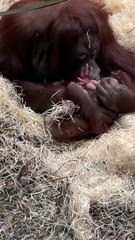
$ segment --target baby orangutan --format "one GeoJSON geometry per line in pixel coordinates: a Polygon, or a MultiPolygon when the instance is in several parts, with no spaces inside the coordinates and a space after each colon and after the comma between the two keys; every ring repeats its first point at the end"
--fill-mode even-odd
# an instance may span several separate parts
{"type": "Polygon", "coordinates": [[[135,112],[135,87],[127,73],[120,71],[113,73],[110,77],[102,78],[98,81],[89,79],[90,74],[88,69],[86,65],[86,67],[81,69],[81,74],[76,83],[70,83],[69,90],[74,91],[74,95],[76,100],[76,105],[80,95],[82,99],[82,103],[86,109],[85,114],[88,116],[82,116],[81,113],[77,112],[72,116],[72,119],[62,121],[60,127],[60,132],[56,122],[53,123],[50,129],[54,138],[59,141],[68,142],[75,140],[78,140],[83,138],[94,137],[104,133],[108,131],[112,125],[117,115],[120,113],[135,112]],[[91,102],[86,100],[86,96],[91,99],[91,102]],[[89,109],[87,112],[87,109],[91,108],[91,114],[87,115],[89,113],[89,109]]]}
{"type": "MultiPolygon", "coordinates": [[[[72,96],[74,96],[73,99],[74,104],[78,105],[80,110],[75,111],[71,117],[70,114],[67,109],[67,119],[65,115],[64,119],[59,122],[59,118],[51,122],[50,129],[49,129],[53,136],[57,141],[70,142],[72,141],[90,137],[94,137],[104,133],[108,131],[112,125],[117,115],[117,114],[114,110],[110,110],[103,106],[102,102],[98,99],[97,94],[97,87],[100,86],[102,80],[97,81],[95,80],[91,80],[89,76],[90,76],[90,70],[87,65],[81,69],[80,77],[74,82],[69,83],[68,87],[68,91],[69,99],[72,100],[72,96]],[[81,109],[85,109],[82,115],[81,109]]],[[[115,79],[110,77],[111,84],[116,84],[119,82],[115,79]]],[[[69,103],[67,102],[67,108],[69,103]]]]}

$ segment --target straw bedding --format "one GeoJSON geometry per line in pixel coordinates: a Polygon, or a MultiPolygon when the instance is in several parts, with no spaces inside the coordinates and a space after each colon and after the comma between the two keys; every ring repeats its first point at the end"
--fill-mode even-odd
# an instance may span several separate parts
{"type": "MultiPolygon", "coordinates": [[[[0,239],[21,240],[70,240],[74,239],[79,240],[112,240],[116,239],[123,240],[131,240],[135,239],[135,139],[135,113],[120,117],[109,132],[96,140],[90,141],[82,141],[71,144],[61,144],[54,142],[49,133],[44,127],[44,121],[43,117],[35,113],[30,109],[22,105],[20,97],[16,93],[12,85],[6,80],[1,77],[0,80],[0,239]]],[[[106,0],[106,7],[113,13],[110,18],[110,21],[120,42],[130,49],[135,50],[135,5],[134,0],[121,0],[120,3],[116,0],[106,0]]],[[[9,1],[3,0],[1,3],[1,10],[5,9],[15,1],[9,1]]]]}

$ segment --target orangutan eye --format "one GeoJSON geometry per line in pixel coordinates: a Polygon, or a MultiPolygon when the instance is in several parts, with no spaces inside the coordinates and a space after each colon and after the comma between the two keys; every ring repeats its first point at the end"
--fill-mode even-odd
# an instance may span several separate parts
{"type": "Polygon", "coordinates": [[[87,54],[81,54],[79,57],[80,60],[85,60],[87,58],[87,54]]]}

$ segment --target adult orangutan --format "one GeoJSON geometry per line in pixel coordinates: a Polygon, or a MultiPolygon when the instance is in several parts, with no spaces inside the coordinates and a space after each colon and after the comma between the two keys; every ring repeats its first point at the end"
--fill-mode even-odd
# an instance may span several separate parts
{"type": "MultiPolygon", "coordinates": [[[[42,112],[49,108],[51,104],[50,98],[58,91],[56,102],[62,99],[67,99],[72,100],[75,104],[78,103],[81,108],[82,118],[90,127],[93,126],[92,134],[93,133],[95,120],[102,121],[102,115],[99,109],[92,103],[93,99],[81,89],[83,92],[75,97],[76,84],[72,85],[68,82],[74,80],[79,76],[80,70],[88,64],[90,72],[89,79],[99,79],[99,69],[101,77],[110,77],[113,71],[115,73],[115,77],[121,83],[122,93],[124,88],[123,83],[127,85],[126,91],[128,92],[126,99],[126,105],[124,110],[116,106],[125,101],[124,94],[116,101],[116,97],[114,92],[114,88],[110,87],[108,93],[104,94],[107,88],[104,82],[107,81],[110,86],[113,81],[108,79],[102,82],[97,88],[97,96],[104,105],[105,110],[109,109],[111,99],[113,100],[113,105],[112,112],[114,110],[120,113],[123,112],[135,111],[133,102],[135,93],[133,89],[135,74],[135,61],[132,53],[129,52],[119,45],[115,39],[113,32],[108,22],[108,13],[104,10],[102,5],[97,4],[96,1],[90,2],[87,0],[83,1],[79,0],[69,0],[64,3],[46,8],[33,11],[21,14],[3,17],[0,23],[0,72],[6,77],[12,81],[17,80],[19,85],[23,87],[23,93],[28,105],[38,112],[42,112]],[[111,98],[107,96],[111,91],[111,98]],[[121,69],[121,74],[116,72],[121,69]]],[[[11,6],[11,9],[26,6],[31,3],[40,2],[40,0],[23,0],[11,6]]],[[[120,85],[117,81],[115,88],[120,85]]],[[[97,134],[104,131],[100,130],[97,134]]]]}

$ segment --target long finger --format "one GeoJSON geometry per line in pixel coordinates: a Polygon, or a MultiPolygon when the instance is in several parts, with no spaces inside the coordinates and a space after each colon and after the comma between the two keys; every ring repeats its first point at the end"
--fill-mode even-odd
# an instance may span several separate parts
{"type": "Polygon", "coordinates": [[[90,65],[86,64],[84,69],[84,73],[85,77],[88,77],[89,71],[89,66],[90,65]]]}
{"type": "Polygon", "coordinates": [[[84,78],[85,74],[84,71],[84,67],[81,67],[80,74],[80,78],[84,78]]]}
{"type": "Polygon", "coordinates": [[[96,86],[97,92],[98,93],[102,95],[105,96],[107,95],[107,91],[105,89],[102,85],[98,85],[96,86]]]}
{"type": "Polygon", "coordinates": [[[98,93],[97,92],[97,96],[102,103],[106,106],[106,105],[105,102],[106,104],[106,99],[102,94],[98,93]]]}

